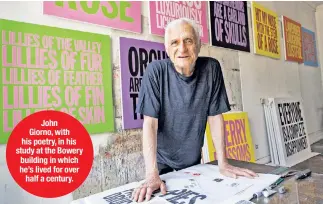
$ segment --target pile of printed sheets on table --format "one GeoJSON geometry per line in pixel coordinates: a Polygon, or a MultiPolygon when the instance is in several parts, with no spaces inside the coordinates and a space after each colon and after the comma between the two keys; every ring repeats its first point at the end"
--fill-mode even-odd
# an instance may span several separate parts
{"type": "MultiPolygon", "coordinates": [[[[163,196],[160,192],[152,195],[152,200],[143,203],[156,204],[178,203],[183,204],[233,204],[243,200],[250,200],[255,192],[261,191],[276,181],[279,177],[278,175],[266,174],[259,174],[259,178],[251,179],[244,177],[240,177],[236,179],[227,177],[220,174],[218,166],[207,164],[200,164],[186,169],[161,175],[161,179],[166,182],[167,194],[163,196]]],[[[131,200],[132,191],[142,182],[135,182],[99,193],[79,200],[74,201],[70,204],[123,204],[138,203],[131,200]]]]}

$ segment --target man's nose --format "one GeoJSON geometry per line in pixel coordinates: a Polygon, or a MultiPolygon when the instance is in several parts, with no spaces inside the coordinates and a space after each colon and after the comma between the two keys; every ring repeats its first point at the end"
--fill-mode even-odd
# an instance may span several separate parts
{"type": "Polygon", "coordinates": [[[186,52],[187,48],[185,43],[183,42],[182,41],[179,45],[179,51],[182,52],[186,52]]]}

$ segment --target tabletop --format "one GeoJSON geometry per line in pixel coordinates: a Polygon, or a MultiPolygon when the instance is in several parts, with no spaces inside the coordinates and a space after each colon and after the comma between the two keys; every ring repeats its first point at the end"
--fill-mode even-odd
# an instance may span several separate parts
{"type": "MultiPolygon", "coordinates": [[[[289,168],[289,170],[299,170],[312,169],[312,175],[304,180],[296,180],[292,177],[288,178],[277,187],[276,189],[284,185],[286,192],[285,194],[281,194],[277,193],[273,195],[268,198],[263,197],[256,199],[250,200],[257,204],[323,204],[323,155],[320,154],[289,168]]],[[[232,165],[245,168],[252,170],[257,173],[271,173],[281,167],[276,166],[272,166],[260,164],[250,163],[241,161],[233,160],[227,161],[232,165]]],[[[217,165],[217,160],[209,163],[212,164],[217,165]]]]}

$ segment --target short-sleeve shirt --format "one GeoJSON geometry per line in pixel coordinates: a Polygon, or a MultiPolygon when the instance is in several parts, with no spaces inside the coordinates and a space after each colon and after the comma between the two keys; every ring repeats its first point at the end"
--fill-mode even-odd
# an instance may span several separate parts
{"type": "Polygon", "coordinates": [[[193,74],[187,77],[177,72],[173,64],[170,59],[166,59],[152,62],[146,68],[140,90],[136,112],[148,116],[158,119],[157,142],[157,162],[167,165],[175,169],[182,169],[193,165],[199,162],[201,158],[201,148],[203,147],[205,130],[208,116],[214,116],[231,110],[230,109],[222,72],[220,64],[217,60],[209,57],[198,57],[193,74]]]}

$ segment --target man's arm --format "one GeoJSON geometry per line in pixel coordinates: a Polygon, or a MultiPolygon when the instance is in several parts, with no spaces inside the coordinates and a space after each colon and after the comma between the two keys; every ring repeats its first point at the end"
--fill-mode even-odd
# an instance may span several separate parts
{"type": "Polygon", "coordinates": [[[166,186],[164,182],[160,179],[157,164],[156,151],[157,153],[157,139],[158,119],[148,116],[144,116],[143,131],[143,153],[145,162],[146,180],[140,187],[133,191],[133,195],[132,196],[135,202],[137,201],[139,202],[146,201],[150,200],[152,194],[154,190],[161,189],[162,194],[166,194],[166,186]]]}
{"type": "Polygon", "coordinates": [[[225,147],[224,126],[223,118],[222,114],[218,114],[220,115],[210,116],[208,118],[208,122],[210,126],[211,136],[212,134],[212,140],[216,150],[216,153],[220,170],[221,173],[226,176],[230,177],[235,178],[238,176],[245,176],[249,178],[253,178],[253,177],[257,176],[257,174],[250,170],[236,167],[229,165],[226,156],[225,147]]]}
{"type": "Polygon", "coordinates": [[[225,142],[224,135],[223,118],[222,114],[218,114],[220,115],[213,116],[209,116],[208,119],[209,124],[213,143],[216,150],[217,158],[219,167],[220,166],[224,166],[222,165],[227,163],[227,161],[225,151],[225,142]]]}
{"type": "Polygon", "coordinates": [[[158,170],[156,158],[157,144],[157,135],[158,123],[158,119],[147,116],[144,116],[143,131],[143,153],[145,161],[145,166],[146,178],[148,178],[155,175],[158,175],[158,170]]]}

